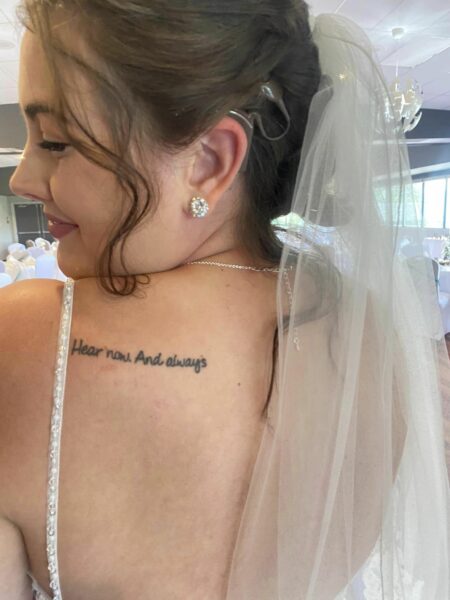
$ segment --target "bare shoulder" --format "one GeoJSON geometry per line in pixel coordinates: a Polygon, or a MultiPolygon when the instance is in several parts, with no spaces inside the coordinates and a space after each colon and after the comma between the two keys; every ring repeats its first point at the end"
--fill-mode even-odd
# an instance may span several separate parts
{"type": "Polygon", "coordinates": [[[43,341],[42,334],[45,330],[47,336],[58,326],[55,318],[59,314],[61,305],[64,285],[61,281],[46,279],[31,279],[15,283],[0,290],[0,403],[2,397],[1,386],[11,361],[23,362],[23,358],[35,349],[35,344],[41,345],[43,341]]]}
{"type": "Polygon", "coordinates": [[[10,334],[15,332],[14,338],[20,331],[23,324],[28,325],[32,318],[37,327],[41,320],[48,321],[55,316],[50,311],[62,298],[63,282],[49,279],[30,279],[15,283],[0,289],[0,316],[1,328],[0,343],[7,343],[6,332],[10,334]]]}
{"type": "Polygon", "coordinates": [[[15,283],[0,289],[0,408],[7,399],[11,390],[11,376],[15,380],[22,375],[19,370],[25,367],[27,362],[32,356],[36,357],[38,350],[58,326],[57,316],[60,312],[64,284],[56,280],[49,280],[31,279],[15,283]]]}
{"type": "MultiPolygon", "coordinates": [[[[0,441],[0,481],[12,482],[17,471],[17,464],[26,465],[29,461],[27,454],[33,445],[34,427],[37,417],[37,409],[31,401],[40,385],[48,384],[53,374],[49,370],[49,356],[53,355],[59,327],[59,317],[61,310],[63,283],[55,280],[25,280],[0,289],[0,441]]],[[[4,495],[9,486],[0,486],[0,517],[7,515],[6,509],[7,499],[4,495]]]]}

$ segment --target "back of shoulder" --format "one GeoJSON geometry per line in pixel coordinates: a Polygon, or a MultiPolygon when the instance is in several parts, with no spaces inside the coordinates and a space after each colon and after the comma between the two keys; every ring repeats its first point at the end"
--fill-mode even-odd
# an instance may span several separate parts
{"type": "MultiPolygon", "coordinates": [[[[47,357],[55,355],[54,348],[58,333],[62,303],[63,283],[55,280],[25,280],[0,289],[0,483],[4,472],[6,450],[3,444],[7,440],[11,440],[11,431],[21,419],[24,408],[22,400],[28,397],[36,384],[32,373],[42,373],[43,377],[48,370],[49,361],[47,357]]],[[[2,499],[0,485],[0,504],[2,499]]]]}
{"type": "MultiPolygon", "coordinates": [[[[16,376],[26,377],[26,364],[36,353],[38,339],[44,336],[44,329],[55,316],[58,300],[58,296],[62,296],[61,282],[48,280],[37,280],[31,279],[15,283],[0,289],[0,481],[9,480],[11,469],[11,457],[14,453],[10,443],[11,435],[15,436],[16,396],[16,376]]],[[[13,598],[19,600],[32,600],[32,595],[30,583],[25,572],[29,566],[28,558],[22,534],[16,525],[6,517],[8,507],[6,486],[0,486],[0,598],[13,598]]]]}
{"type": "Polygon", "coordinates": [[[42,279],[30,279],[15,283],[0,289],[0,354],[16,343],[31,343],[34,336],[34,332],[43,327],[47,329],[52,326],[60,311],[62,302],[64,283],[58,280],[42,279]]]}
{"type": "Polygon", "coordinates": [[[26,376],[30,361],[43,364],[47,343],[57,338],[61,313],[64,283],[56,280],[34,280],[30,279],[12,284],[0,289],[0,411],[7,401],[7,397],[15,387],[18,380],[26,376]]]}

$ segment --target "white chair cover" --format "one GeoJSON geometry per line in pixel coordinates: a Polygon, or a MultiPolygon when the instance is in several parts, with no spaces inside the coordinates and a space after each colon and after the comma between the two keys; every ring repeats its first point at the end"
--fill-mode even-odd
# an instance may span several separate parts
{"type": "Polygon", "coordinates": [[[59,268],[58,270],[57,259],[52,255],[47,254],[40,256],[36,259],[35,274],[35,278],[53,279],[57,279],[59,268]]]}
{"type": "Polygon", "coordinates": [[[0,273],[0,288],[6,287],[6,286],[11,284],[12,282],[12,278],[6,273],[0,273]]]}

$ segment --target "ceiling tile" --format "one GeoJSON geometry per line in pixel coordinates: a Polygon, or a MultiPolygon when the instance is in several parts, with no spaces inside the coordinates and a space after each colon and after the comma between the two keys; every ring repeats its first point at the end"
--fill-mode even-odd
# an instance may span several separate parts
{"type": "Polygon", "coordinates": [[[447,17],[441,19],[436,23],[431,28],[433,35],[441,37],[450,37],[450,10],[447,17]]]}
{"type": "MultiPolygon", "coordinates": [[[[390,66],[382,65],[382,70],[385,76],[385,78],[389,81],[391,81],[395,79],[397,75],[397,71],[396,67],[392,66],[390,66]]],[[[411,69],[399,67],[398,72],[399,77],[401,78],[405,77],[413,71],[411,69]]]]}
{"type": "Polygon", "coordinates": [[[386,14],[384,18],[377,24],[377,28],[382,28],[389,29],[402,26],[408,29],[410,27],[423,29],[437,23],[442,19],[446,19],[450,13],[448,0],[413,0],[401,0],[393,10],[386,14]]]}
{"type": "Polygon", "coordinates": [[[1,6],[0,13],[1,11],[11,23],[16,23],[17,21],[15,13],[18,4],[18,0],[1,0],[1,6]]]}
{"type": "Polygon", "coordinates": [[[450,96],[447,94],[443,94],[430,99],[425,102],[423,108],[446,110],[450,108],[450,96]]]}
{"type": "MultiPolygon", "coordinates": [[[[424,99],[438,105],[442,108],[441,104],[447,102],[445,95],[450,92],[450,84],[448,78],[450,71],[450,11],[449,0],[358,0],[307,0],[313,14],[330,13],[336,12],[352,19],[365,29],[376,48],[387,81],[391,82],[395,77],[397,56],[400,62],[399,75],[405,82],[408,77],[414,77],[424,89],[424,99]],[[391,31],[394,26],[404,26],[407,30],[407,34],[400,43],[392,39],[391,31]]],[[[0,51],[0,104],[18,103],[17,83],[20,42],[23,31],[17,23],[14,13],[19,0],[0,0],[0,39],[6,38],[17,43],[13,50],[0,51]]]]}
{"type": "Polygon", "coordinates": [[[424,93],[427,97],[432,98],[437,95],[442,95],[442,89],[450,89],[450,72],[433,81],[427,83],[422,86],[424,93]]]}
{"type": "Polygon", "coordinates": [[[389,49],[379,55],[383,65],[394,66],[398,64],[403,67],[415,67],[420,65],[450,48],[450,39],[442,38],[436,38],[426,35],[418,35],[412,40],[396,50],[389,49]]]}
{"type": "Polygon", "coordinates": [[[312,14],[317,15],[323,13],[334,13],[345,0],[309,0],[308,3],[311,9],[312,14]]]}
{"type": "MultiPolygon", "coordinates": [[[[412,70],[411,71],[412,75],[424,86],[437,80],[445,81],[449,71],[450,59],[450,48],[444,52],[432,58],[428,61],[412,70]]],[[[443,93],[450,91],[450,87],[445,87],[443,82],[442,89],[443,93]]]]}
{"type": "Polygon", "coordinates": [[[338,13],[355,21],[362,27],[367,30],[375,28],[383,19],[402,4],[404,0],[378,0],[375,2],[361,2],[361,0],[347,0],[342,6],[338,13]]]}
{"type": "Polygon", "coordinates": [[[0,62],[0,73],[4,74],[11,80],[18,83],[19,77],[19,61],[7,61],[5,62],[0,62]]]}
{"type": "Polygon", "coordinates": [[[9,21],[6,14],[0,9],[0,23],[8,23],[9,21]]]}
{"type": "Polygon", "coordinates": [[[0,40],[3,41],[10,42],[14,46],[10,49],[0,49],[0,61],[9,61],[18,60],[19,56],[20,48],[20,41],[21,37],[15,29],[10,23],[0,23],[0,40]]]}

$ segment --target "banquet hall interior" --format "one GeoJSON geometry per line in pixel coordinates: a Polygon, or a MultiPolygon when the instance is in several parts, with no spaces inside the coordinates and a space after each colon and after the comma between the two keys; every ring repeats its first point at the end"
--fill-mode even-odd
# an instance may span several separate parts
{"type": "MultiPolygon", "coordinates": [[[[390,90],[399,125],[405,131],[412,174],[416,213],[425,233],[423,244],[425,255],[432,263],[436,282],[436,296],[448,349],[450,354],[450,5],[448,0],[407,0],[309,0],[313,14],[336,13],[351,18],[363,28],[373,43],[390,90]]],[[[67,279],[59,268],[57,257],[58,241],[50,234],[42,203],[13,195],[9,182],[22,156],[26,141],[26,127],[18,101],[19,51],[22,32],[17,23],[15,13],[17,0],[0,0],[0,288],[30,278],[67,279]]],[[[447,464],[450,474],[450,372],[442,375],[444,424],[446,429],[447,464]]],[[[410,214],[404,214],[402,227],[413,227],[410,214]]],[[[415,254],[415,248],[406,245],[400,250],[406,256],[415,254]]],[[[283,217],[276,222],[283,226],[283,217]]]]}

